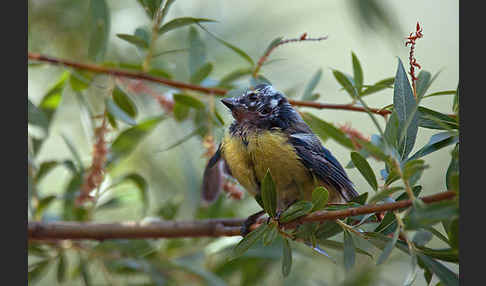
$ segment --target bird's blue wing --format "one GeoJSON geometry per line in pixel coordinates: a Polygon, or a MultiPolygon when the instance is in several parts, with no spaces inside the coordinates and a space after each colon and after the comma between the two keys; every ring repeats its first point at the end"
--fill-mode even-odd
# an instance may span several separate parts
{"type": "Polygon", "coordinates": [[[346,173],[341,165],[333,155],[324,147],[322,145],[318,138],[313,133],[295,133],[289,136],[289,141],[293,146],[300,159],[306,168],[307,168],[318,178],[327,184],[334,187],[347,202],[351,200],[359,195],[354,188],[353,184],[349,179],[346,173]]]}

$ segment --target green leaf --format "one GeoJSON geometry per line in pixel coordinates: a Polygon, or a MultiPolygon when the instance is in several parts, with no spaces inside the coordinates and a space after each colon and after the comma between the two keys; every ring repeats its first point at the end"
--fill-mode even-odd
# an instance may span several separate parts
{"type": "Polygon", "coordinates": [[[190,108],[189,106],[179,102],[175,102],[173,109],[173,111],[174,117],[176,121],[181,122],[185,120],[189,116],[190,108]]]}
{"type": "Polygon", "coordinates": [[[348,230],[344,230],[344,238],[343,236],[344,242],[344,248],[343,252],[344,258],[344,264],[346,271],[350,271],[353,267],[355,263],[355,248],[352,237],[348,230]]]}
{"type": "Polygon", "coordinates": [[[134,118],[137,116],[138,112],[136,105],[132,99],[122,90],[121,90],[117,85],[113,91],[113,100],[117,105],[120,108],[127,114],[131,117],[134,118]]]}
{"type": "MultiPolygon", "coordinates": [[[[344,249],[344,243],[332,240],[324,239],[319,239],[319,245],[329,248],[341,251],[345,250],[344,249]]],[[[373,258],[373,255],[366,251],[353,244],[354,246],[354,250],[358,253],[365,255],[366,255],[371,258],[373,258]]]]}
{"type": "Polygon", "coordinates": [[[107,159],[106,168],[110,167],[114,164],[128,156],[138,145],[165,117],[161,116],[150,118],[132,127],[121,132],[113,142],[110,149],[110,152],[107,159]]]}
{"type": "Polygon", "coordinates": [[[145,39],[135,35],[125,34],[116,34],[117,37],[126,41],[130,43],[135,45],[135,46],[147,49],[148,48],[148,44],[145,39]]]}
{"type": "Polygon", "coordinates": [[[459,251],[456,247],[456,249],[452,248],[438,249],[433,249],[426,247],[422,246],[418,246],[417,249],[419,252],[424,254],[432,258],[448,262],[457,263],[459,263],[459,251]]]}
{"type": "Polygon", "coordinates": [[[67,262],[67,258],[64,252],[65,251],[60,251],[59,255],[59,259],[58,264],[56,276],[57,278],[57,282],[59,283],[63,283],[66,279],[67,262]]]}
{"type": "Polygon", "coordinates": [[[445,114],[420,106],[418,107],[419,119],[419,126],[424,128],[444,130],[453,129],[458,129],[459,125],[457,121],[453,118],[445,114]]]}
{"type": "Polygon", "coordinates": [[[431,153],[439,150],[452,144],[456,144],[459,140],[459,136],[449,132],[444,132],[432,135],[428,143],[409,158],[408,161],[420,158],[427,155],[431,153]]]}
{"type": "Polygon", "coordinates": [[[358,93],[355,87],[355,84],[352,78],[348,75],[341,72],[337,70],[333,70],[333,74],[335,78],[338,82],[351,97],[353,99],[355,99],[358,95],[358,93]]]}
{"type": "Polygon", "coordinates": [[[320,187],[315,188],[312,193],[312,201],[313,207],[311,211],[312,212],[317,211],[322,209],[327,205],[329,197],[329,193],[327,189],[322,186],[318,186],[320,187]]]}
{"type": "Polygon", "coordinates": [[[110,98],[106,98],[105,101],[106,108],[108,113],[115,119],[121,120],[127,124],[132,125],[132,126],[137,124],[137,122],[128,114],[121,108],[110,98]]]}
{"type": "Polygon", "coordinates": [[[442,264],[431,258],[426,255],[420,253],[416,253],[418,257],[426,267],[440,279],[442,283],[443,283],[447,286],[455,286],[459,285],[459,279],[458,275],[454,273],[442,264]]]}
{"type": "Polygon", "coordinates": [[[420,159],[416,159],[414,160],[410,160],[406,162],[403,168],[403,177],[405,180],[409,180],[409,179],[418,172],[424,171],[423,170],[428,167],[425,165],[425,161],[420,159]]]}
{"type": "Polygon", "coordinates": [[[363,205],[365,204],[368,197],[368,192],[364,192],[366,193],[361,194],[358,196],[353,198],[350,202],[355,202],[359,204],[359,205],[363,205]]]}
{"type": "Polygon", "coordinates": [[[244,59],[252,66],[254,66],[254,62],[250,56],[242,50],[239,48],[229,43],[218,37],[214,34],[210,32],[204,27],[198,23],[198,26],[201,28],[214,38],[219,42],[227,47],[236,53],[244,59]]]}
{"type": "Polygon", "coordinates": [[[363,73],[361,65],[358,58],[357,57],[353,51],[352,53],[353,73],[353,77],[358,94],[360,93],[363,85],[363,73]]]}
{"type": "Polygon", "coordinates": [[[286,237],[285,239],[284,237],[282,247],[283,252],[282,269],[282,273],[284,277],[287,277],[290,273],[292,265],[292,252],[289,241],[286,237]]]}
{"type": "Polygon", "coordinates": [[[279,220],[282,223],[286,223],[296,219],[297,218],[306,215],[312,211],[313,205],[311,202],[305,201],[299,201],[291,205],[285,210],[281,213],[279,220]]]}
{"type": "Polygon", "coordinates": [[[191,77],[206,63],[206,47],[204,43],[201,39],[198,32],[195,27],[190,27],[188,39],[189,43],[189,73],[191,77]]]}
{"type": "Polygon", "coordinates": [[[198,84],[200,83],[209,76],[213,69],[213,64],[209,62],[203,64],[199,69],[195,71],[195,73],[191,75],[190,82],[194,84],[198,84]]]}
{"type": "Polygon", "coordinates": [[[205,108],[205,104],[197,98],[194,96],[192,96],[187,94],[183,94],[177,93],[179,94],[173,94],[174,101],[177,103],[183,104],[183,105],[197,109],[203,109],[205,108]]]}
{"type": "Polygon", "coordinates": [[[73,156],[74,160],[75,160],[78,167],[79,172],[83,172],[84,168],[84,166],[82,162],[81,157],[79,153],[76,148],[72,142],[68,137],[63,134],[61,134],[62,137],[65,143],[73,156]]]}
{"type": "Polygon", "coordinates": [[[388,120],[385,128],[384,137],[388,144],[396,149],[398,148],[398,140],[400,135],[399,128],[399,122],[398,117],[396,111],[392,111],[390,118],[388,120]]]}
{"type": "Polygon", "coordinates": [[[457,115],[458,115],[459,111],[459,84],[458,84],[455,95],[453,101],[452,111],[457,115]]]}
{"type": "Polygon", "coordinates": [[[363,176],[373,189],[373,190],[377,191],[378,187],[378,185],[376,177],[372,169],[365,158],[364,158],[357,152],[352,151],[354,152],[351,152],[351,158],[353,162],[353,163],[358,169],[363,176]]]}
{"type": "Polygon", "coordinates": [[[379,265],[381,264],[388,258],[392,251],[397,241],[399,235],[400,229],[401,228],[397,228],[394,233],[392,238],[386,245],[383,251],[380,255],[377,261],[377,265],[379,265]]]}
{"type": "Polygon", "coordinates": [[[140,194],[140,198],[143,204],[142,211],[142,215],[145,216],[149,207],[148,186],[148,184],[146,180],[140,175],[136,173],[131,173],[126,175],[125,175],[119,179],[110,186],[110,188],[114,187],[125,182],[132,182],[136,187],[140,194]]]}
{"type": "Polygon", "coordinates": [[[449,226],[448,232],[448,236],[450,244],[452,248],[457,249],[459,248],[459,218],[454,218],[456,219],[453,219],[449,226]]]}
{"type": "Polygon", "coordinates": [[[277,200],[276,187],[269,170],[268,169],[263,180],[261,184],[261,196],[264,208],[264,209],[267,213],[272,218],[276,216],[277,200]]]}
{"type": "Polygon", "coordinates": [[[28,123],[34,125],[38,126],[43,129],[46,134],[47,134],[49,126],[49,121],[45,113],[39,109],[28,99],[28,123]]]}
{"type": "Polygon", "coordinates": [[[417,98],[421,98],[423,97],[430,86],[432,82],[431,79],[431,73],[425,70],[421,70],[417,76],[416,87],[417,98]]]}
{"type": "Polygon", "coordinates": [[[388,197],[394,193],[400,190],[402,190],[405,188],[398,186],[394,187],[388,187],[377,193],[370,199],[368,203],[371,204],[373,204],[384,199],[388,197]]]}
{"type": "Polygon", "coordinates": [[[62,93],[67,79],[69,78],[70,74],[68,71],[64,71],[58,80],[48,91],[43,97],[38,107],[46,115],[50,125],[50,123],[56,110],[60,104],[62,97],[62,93]]]}
{"type": "Polygon", "coordinates": [[[223,86],[231,84],[234,81],[244,76],[249,75],[253,72],[253,68],[240,68],[231,72],[220,79],[219,84],[219,85],[223,86]]]}
{"type": "Polygon", "coordinates": [[[244,254],[247,250],[261,238],[262,238],[264,234],[269,226],[270,225],[264,224],[262,224],[257,228],[246,235],[232,250],[232,252],[228,260],[232,260],[237,258],[244,254]]]}
{"type": "Polygon", "coordinates": [[[57,161],[45,161],[40,164],[39,168],[35,174],[34,180],[38,183],[42,178],[46,175],[59,164],[57,161]]]}
{"type": "Polygon", "coordinates": [[[264,55],[266,54],[276,46],[282,41],[283,37],[278,37],[276,38],[270,42],[270,43],[267,47],[264,53],[262,54],[264,55]]]}
{"type": "Polygon", "coordinates": [[[428,94],[423,97],[424,98],[432,97],[436,96],[447,95],[456,94],[456,90],[444,90],[446,91],[433,92],[435,93],[428,94]]]}
{"type": "Polygon", "coordinates": [[[32,266],[32,264],[28,266],[28,280],[29,284],[34,284],[36,283],[46,275],[43,275],[47,272],[48,268],[51,264],[51,260],[48,258],[36,263],[32,266]]]}
{"type": "Polygon", "coordinates": [[[412,241],[416,246],[420,246],[420,247],[425,245],[433,238],[433,234],[429,231],[424,229],[419,229],[414,235],[412,239],[412,241]]]}
{"type": "Polygon", "coordinates": [[[263,243],[266,247],[267,246],[273,243],[273,241],[277,238],[279,233],[277,227],[277,225],[273,224],[271,225],[269,225],[268,230],[264,233],[263,238],[263,243]]]}
{"type": "Polygon", "coordinates": [[[73,91],[81,92],[89,87],[93,79],[94,75],[94,73],[84,70],[72,70],[69,79],[70,84],[73,91]]]}
{"type": "Polygon", "coordinates": [[[354,151],[354,146],[351,140],[341,130],[337,128],[333,125],[327,122],[308,112],[303,112],[303,118],[309,125],[316,134],[320,136],[324,141],[328,137],[330,137],[342,145],[354,151]],[[324,138],[321,136],[323,133],[324,138]]]}
{"type": "Polygon", "coordinates": [[[153,19],[157,11],[159,10],[163,0],[137,0],[138,3],[141,4],[148,16],[151,20],[153,19]]]}
{"type": "Polygon", "coordinates": [[[319,82],[321,78],[322,74],[322,69],[319,69],[313,76],[307,85],[304,91],[302,98],[302,100],[308,101],[312,101],[317,99],[318,98],[314,96],[313,92],[315,88],[319,82]]]}
{"type": "Polygon", "coordinates": [[[39,199],[37,207],[35,212],[35,216],[39,218],[41,218],[43,213],[45,209],[47,209],[50,204],[55,201],[56,197],[57,199],[56,195],[49,195],[40,199],[39,199]]]}
{"type": "Polygon", "coordinates": [[[453,219],[459,216],[459,208],[457,200],[447,200],[449,201],[444,201],[427,204],[422,206],[421,204],[415,204],[404,218],[404,222],[406,230],[414,230],[419,228],[424,227],[446,220],[453,219]]]}
{"type": "Polygon", "coordinates": [[[92,60],[98,62],[103,61],[104,56],[107,46],[109,36],[110,28],[110,11],[105,1],[106,0],[92,0],[89,2],[90,20],[88,20],[90,32],[89,40],[88,57],[92,60]]]}
{"type": "Polygon", "coordinates": [[[373,85],[365,87],[365,89],[361,92],[361,96],[363,96],[371,94],[378,92],[387,88],[393,88],[393,86],[395,79],[394,77],[390,77],[377,82],[373,85]]]}
{"type": "Polygon", "coordinates": [[[417,103],[409,83],[406,72],[400,59],[398,59],[398,66],[394,84],[394,98],[393,96],[394,111],[396,111],[399,123],[400,138],[398,141],[398,150],[402,159],[404,159],[411,151],[415,142],[419,123],[419,117],[416,111],[417,109],[417,103]]]}
{"type": "Polygon", "coordinates": [[[343,231],[342,227],[340,225],[333,221],[326,221],[318,226],[318,228],[315,233],[315,236],[319,239],[326,239],[332,237],[337,234],[338,234],[343,231]]]}
{"type": "Polygon", "coordinates": [[[446,172],[446,186],[448,190],[452,190],[457,191],[459,190],[459,180],[458,182],[459,176],[459,143],[456,143],[455,147],[454,148],[451,153],[451,161],[448,168],[446,172]]]}
{"type": "Polygon", "coordinates": [[[170,21],[161,26],[159,30],[158,31],[159,35],[161,35],[175,29],[189,25],[194,24],[205,22],[217,22],[217,21],[210,19],[202,18],[182,17],[181,18],[177,18],[170,21]]]}

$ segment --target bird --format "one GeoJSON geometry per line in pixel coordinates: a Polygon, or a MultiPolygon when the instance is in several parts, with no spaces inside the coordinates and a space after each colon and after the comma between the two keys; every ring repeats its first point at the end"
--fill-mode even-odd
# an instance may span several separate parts
{"type": "MultiPolygon", "coordinates": [[[[269,84],[260,84],[245,90],[240,96],[223,98],[221,102],[230,110],[234,120],[224,135],[222,140],[213,156],[209,159],[204,171],[202,187],[202,199],[208,202],[215,200],[221,188],[222,172],[236,179],[239,183],[251,195],[255,197],[260,195],[260,187],[265,175],[269,171],[275,184],[277,199],[277,214],[280,214],[297,201],[303,200],[312,201],[312,191],[317,187],[322,186],[329,191],[329,203],[346,203],[359,195],[342,166],[329,150],[324,147],[319,139],[305,122],[299,113],[289,102],[285,95],[269,84]]],[[[265,212],[261,211],[247,218],[241,235],[247,234],[249,225],[265,212]]]]}

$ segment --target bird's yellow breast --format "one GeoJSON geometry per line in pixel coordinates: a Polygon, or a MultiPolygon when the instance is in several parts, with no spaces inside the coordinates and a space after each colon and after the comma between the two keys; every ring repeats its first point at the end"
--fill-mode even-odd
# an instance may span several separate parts
{"type": "Polygon", "coordinates": [[[243,141],[242,137],[229,135],[225,136],[222,147],[223,155],[234,177],[254,196],[258,191],[257,181],[262,182],[268,168],[276,184],[277,195],[283,204],[288,204],[291,200],[302,199],[310,200],[312,191],[316,185],[314,178],[298,158],[297,154],[285,135],[277,130],[268,131],[251,132],[245,137],[246,145],[243,141]]]}

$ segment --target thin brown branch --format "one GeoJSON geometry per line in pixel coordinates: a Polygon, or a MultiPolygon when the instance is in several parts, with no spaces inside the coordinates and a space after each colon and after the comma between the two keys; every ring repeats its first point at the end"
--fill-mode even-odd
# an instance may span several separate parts
{"type": "MultiPolygon", "coordinates": [[[[188,221],[133,222],[109,223],[55,222],[48,222],[32,221],[28,222],[28,240],[76,239],[74,240],[85,239],[97,240],[114,239],[144,239],[167,238],[196,237],[207,237],[236,236],[240,235],[240,227],[245,219],[209,219],[211,220],[188,221]]],[[[285,228],[292,228],[303,222],[334,220],[364,214],[395,210],[408,207],[412,204],[412,200],[406,200],[397,202],[378,205],[370,205],[334,211],[319,211],[308,215],[296,221],[285,224],[285,228]]],[[[431,203],[451,199],[457,194],[452,191],[448,191],[421,198],[424,203],[431,203]]],[[[252,229],[257,225],[255,224],[252,229]]]]}
{"type": "MultiPolygon", "coordinates": [[[[28,52],[28,58],[31,60],[70,67],[77,69],[85,70],[97,73],[107,74],[111,74],[111,75],[155,82],[176,88],[197,91],[206,94],[218,96],[223,96],[227,93],[227,89],[217,88],[211,88],[182,82],[154,76],[141,72],[136,72],[125,70],[106,67],[98,65],[77,62],[65,59],[61,59],[35,53],[28,52]]],[[[310,101],[302,101],[289,99],[290,103],[295,106],[308,107],[319,109],[332,109],[353,111],[362,112],[366,112],[366,109],[362,107],[346,104],[326,104],[310,101]]],[[[390,111],[371,108],[370,112],[384,116],[391,113],[390,111]]]]}

